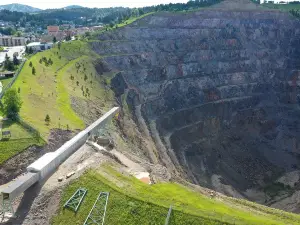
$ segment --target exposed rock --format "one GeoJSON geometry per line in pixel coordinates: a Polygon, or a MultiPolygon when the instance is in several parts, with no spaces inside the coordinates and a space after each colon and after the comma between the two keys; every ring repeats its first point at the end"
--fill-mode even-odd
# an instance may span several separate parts
{"type": "Polygon", "coordinates": [[[66,179],[67,179],[74,175],[75,174],[74,170],[73,172],[71,172],[66,175],[66,179]]]}
{"type": "Polygon", "coordinates": [[[102,146],[106,146],[110,144],[110,139],[101,137],[98,137],[97,140],[97,144],[101,145],[102,146]]]}
{"type": "MultiPolygon", "coordinates": [[[[94,50],[103,57],[101,65],[105,65],[106,70],[121,71],[111,80],[111,85],[120,103],[132,113],[132,117],[144,134],[150,134],[158,150],[152,154],[167,168],[170,173],[179,175],[195,183],[235,196],[243,197],[248,189],[261,189],[267,184],[274,181],[283,174],[297,169],[300,157],[300,103],[299,99],[300,73],[300,22],[287,13],[276,11],[259,9],[248,1],[246,8],[231,6],[231,10],[207,9],[192,13],[175,14],[166,12],[148,16],[126,27],[101,34],[98,41],[92,43],[94,50]]],[[[250,200],[259,200],[249,196],[250,200]]],[[[124,133],[129,132],[124,127],[124,133]]]]}

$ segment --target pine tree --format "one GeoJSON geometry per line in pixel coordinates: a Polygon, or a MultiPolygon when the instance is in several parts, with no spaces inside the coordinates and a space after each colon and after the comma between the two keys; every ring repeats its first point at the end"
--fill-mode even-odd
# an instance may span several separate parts
{"type": "Polygon", "coordinates": [[[9,58],[7,54],[5,55],[4,68],[5,70],[12,71],[14,70],[14,66],[12,61],[10,61],[10,56],[9,58]]]}
{"type": "Polygon", "coordinates": [[[19,65],[19,58],[18,60],[17,56],[14,55],[13,58],[13,64],[15,65],[19,65]]]}
{"type": "Polygon", "coordinates": [[[47,125],[49,125],[51,120],[49,115],[47,114],[45,118],[45,121],[47,125]]]}
{"type": "Polygon", "coordinates": [[[28,51],[28,54],[33,54],[33,50],[31,46],[28,51]]]}
{"type": "Polygon", "coordinates": [[[35,75],[36,73],[35,67],[32,67],[32,74],[35,75]]]}

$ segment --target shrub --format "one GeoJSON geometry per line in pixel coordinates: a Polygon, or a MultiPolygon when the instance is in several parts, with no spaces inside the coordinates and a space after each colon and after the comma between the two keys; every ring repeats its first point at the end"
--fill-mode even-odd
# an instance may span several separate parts
{"type": "Polygon", "coordinates": [[[45,118],[46,125],[49,125],[51,120],[49,115],[47,114],[45,118]]]}

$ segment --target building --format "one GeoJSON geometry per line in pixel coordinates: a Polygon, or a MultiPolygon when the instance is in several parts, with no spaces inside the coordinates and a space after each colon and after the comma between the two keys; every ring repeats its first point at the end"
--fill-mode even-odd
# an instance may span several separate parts
{"type": "Polygon", "coordinates": [[[47,26],[47,30],[49,35],[53,35],[54,36],[60,31],[59,26],[47,26]]]}
{"type": "Polygon", "coordinates": [[[94,31],[98,31],[103,29],[104,27],[100,25],[98,26],[94,26],[90,28],[94,31]]]}
{"type": "Polygon", "coordinates": [[[7,139],[11,138],[11,132],[9,131],[2,131],[2,139],[7,139]]]}
{"type": "Polygon", "coordinates": [[[9,47],[14,46],[25,46],[26,41],[24,37],[7,36],[0,36],[0,46],[5,46],[9,47]]]}
{"type": "Polygon", "coordinates": [[[281,4],[288,4],[293,2],[297,2],[299,0],[259,0],[260,2],[260,4],[266,3],[281,4]]]}
{"type": "Polygon", "coordinates": [[[82,35],[86,33],[86,32],[90,32],[92,30],[90,28],[86,27],[78,27],[80,28],[76,28],[74,32],[76,35],[82,35]]]}
{"type": "Polygon", "coordinates": [[[31,42],[33,43],[29,43],[27,46],[27,48],[32,48],[34,52],[43,51],[49,49],[53,47],[53,43],[51,42],[31,42]]]}
{"type": "Polygon", "coordinates": [[[1,79],[5,78],[9,78],[14,77],[14,72],[8,71],[3,71],[5,72],[0,72],[0,79],[3,78],[1,79]]]}
{"type": "Polygon", "coordinates": [[[0,93],[2,93],[3,87],[1,80],[0,83],[0,93]]]}

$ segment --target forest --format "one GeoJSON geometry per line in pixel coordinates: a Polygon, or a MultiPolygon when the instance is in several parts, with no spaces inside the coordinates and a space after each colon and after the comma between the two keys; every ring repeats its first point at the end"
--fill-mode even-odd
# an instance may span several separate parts
{"type": "Polygon", "coordinates": [[[127,19],[131,17],[137,17],[142,15],[146,13],[158,11],[181,11],[192,10],[203,7],[209,6],[216,3],[220,2],[222,0],[191,0],[186,3],[166,4],[162,4],[158,5],[139,8],[127,8],[123,7],[105,8],[88,8],[80,7],[82,8],[54,9],[44,10],[40,12],[34,13],[30,13],[12,12],[8,10],[0,10],[0,16],[1,20],[10,22],[19,23],[19,26],[25,27],[26,23],[30,23],[31,26],[40,26],[45,27],[49,25],[60,25],[67,22],[73,22],[77,25],[87,25],[95,23],[114,24],[118,23],[127,19]]]}

